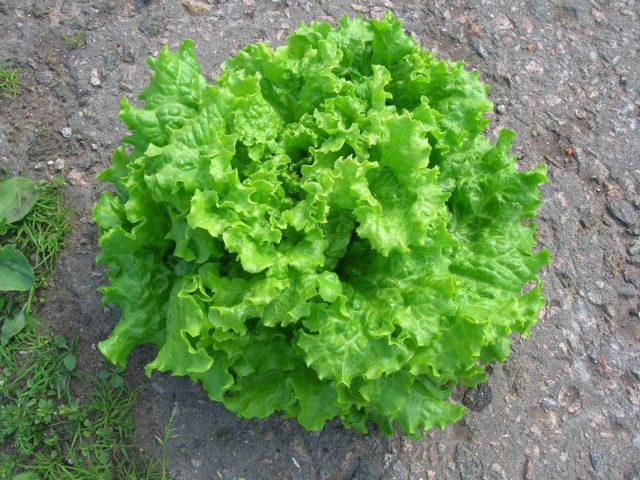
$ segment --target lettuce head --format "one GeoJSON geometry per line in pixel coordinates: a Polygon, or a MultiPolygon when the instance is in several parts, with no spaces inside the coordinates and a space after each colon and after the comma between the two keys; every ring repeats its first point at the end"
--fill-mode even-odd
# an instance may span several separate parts
{"type": "Polygon", "coordinates": [[[451,399],[451,388],[458,384],[473,386],[484,380],[487,364],[507,358],[511,332],[527,333],[543,304],[537,271],[549,261],[547,250],[535,251],[533,218],[540,201],[539,185],[546,180],[544,166],[519,171],[509,150],[515,133],[502,129],[495,142],[485,137],[488,87],[462,65],[437,59],[407,35],[390,12],[382,20],[342,19],[336,27],[324,22],[303,23],[279,49],[261,43],[248,45],[223,63],[221,75],[212,83],[202,75],[190,41],[184,41],[175,53],[166,48],[148,62],[154,72],[148,86],[139,94],[140,106],[122,99],[120,117],[132,132],[113,153],[112,163],[99,177],[115,187],[103,193],[92,212],[101,232],[99,262],[107,265],[109,285],[102,287],[105,303],[118,305],[122,316],[109,337],[98,346],[107,359],[123,366],[133,348],[146,342],[157,346],[157,357],[145,368],[185,376],[201,384],[211,398],[244,417],[265,417],[277,412],[314,431],[337,417],[346,426],[365,432],[372,421],[384,434],[400,429],[410,436],[457,421],[465,409],[451,399]]]}

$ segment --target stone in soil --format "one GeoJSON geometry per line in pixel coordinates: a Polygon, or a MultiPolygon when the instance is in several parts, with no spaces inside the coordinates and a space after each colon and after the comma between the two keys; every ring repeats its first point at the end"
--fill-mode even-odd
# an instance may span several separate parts
{"type": "Polygon", "coordinates": [[[39,2],[33,4],[32,12],[31,12],[34,17],[39,19],[46,16],[50,13],[50,9],[51,8],[46,5],[39,2]]]}
{"type": "Polygon", "coordinates": [[[149,15],[145,16],[138,27],[140,32],[150,37],[158,35],[163,32],[166,27],[168,23],[167,19],[165,17],[158,15],[149,15]]]}
{"type": "Polygon", "coordinates": [[[482,478],[488,480],[507,480],[503,467],[499,464],[493,463],[489,472],[482,478]]]}
{"type": "Polygon", "coordinates": [[[479,461],[475,458],[470,450],[464,446],[458,445],[456,448],[454,461],[458,472],[460,480],[475,480],[482,472],[482,467],[479,461]]]}
{"type": "Polygon", "coordinates": [[[640,462],[637,462],[632,468],[628,470],[624,477],[624,480],[636,480],[640,479],[640,462]]]}
{"type": "Polygon", "coordinates": [[[632,273],[627,275],[627,281],[633,285],[638,289],[640,289],[640,272],[634,272],[632,273]]]}
{"type": "Polygon", "coordinates": [[[72,170],[67,176],[67,181],[70,185],[75,186],[86,186],[88,183],[88,178],[83,173],[76,170],[72,170]]]}
{"type": "Polygon", "coordinates": [[[479,385],[476,389],[469,389],[465,390],[462,400],[462,404],[474,412],[479,412],[485,409],[492,401],[492,393],[491,388],[487,382],[479,385]]]}
{"type": "Polygon", "coordinates": [[[132,48],[128,43],[124,43],[123,46],[122,58],[125,63],[133,64],[135,62],[136,58],[132,48]]]}
{"type": "Polygon", "coordinates": [[[52,167],[54,171],[59,172],[61,172],[63,169],[64,171],[65,163],[64,159],[60,158],[57,158],[53,163],[52,167]]]}
{"type": "Polygon", "coordinates": [[[196,0],[183,0],[182,4],[186,10],[192,14],[197,15],[201,15],[209,12],[213,7],[213,6],[204,2],[196,0]]]}
{"type": "Polygon", "coordinates": [[[532,460],[528,457],[527,457],[524,465],[523,472],[522,477],[523,475],[524,480],[533,480],[534,478],[534,471],[533,464],[532,460]]]}
{"type": "Polygon", "coordinates": [[[603,454],[598,452],[590,452],[589,455],[590,462],[595,472],[600,475],[604,474],[606,471],[606,465],[605,458],[603,454]]]}
{"type": "Polygon", "coordinates": [[[91,72],[90,82],[92,86],[96,87],[101,85],[101,83],[99,75],[97,69],[92,69],[91,72]]]}
{"type": "Polygon", "coordinates": [[[632,227],[638,224],[638,213],[634,207],[629,202],[622,200],[618,201],[611,201],[607,204],[607,208],[610,214],[618,221],[626,227],[632,227]]]}
{"type": "Polygon", "coordinates": [[[118,61],[120,58],[120,53],[116,48],[106,53],[103,57],[103,76],[105,76],[116,68],[118,61]]]}
{"type": "Polygon", "coordinates": [[[488,54],[483,45],[478,39],[474,38],[472,38],[469,42],[470,47],[482,58],[486,58],[488,54]]]}
{"type": "Polygon", "coordinates": [[[152,0],[135,0],[134,5],[136,9],[136,10],[140,10],[148,6],[152,3],[152,0]]]}
{"type": "Polygon", "coordinates": [[[45,86],[50,84],[53,78],[53,75],[51,71],[47,70],[40,70],[36,72],[35,77],[36,81],[40,84],[45,86]]]}

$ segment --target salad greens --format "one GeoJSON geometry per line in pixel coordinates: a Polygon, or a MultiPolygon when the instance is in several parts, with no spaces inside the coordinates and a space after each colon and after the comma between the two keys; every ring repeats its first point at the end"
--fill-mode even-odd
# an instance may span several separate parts
{"type": "Polygon", "coordinates": [[[115,192],[104,192],[92,213],[100,228],[100,263],[108,264],[109,285],[102,288],[105,302],[119,305],[122,316],[109,338],[98,347],[109,360],[123,366],[133,347],[146,342],[157,346],[157,357],[145,368],[189,377],[202,384],[211,398],[244,417],[265,417],[276,412],[295,418],[307,429],[321,429],[325,421],[339,416],[344,425],[365,432],[371,420],[386,434],[398,427],[411,436],[458,421],[465,408],[450,400],[450,389],[460,382],[471,387],[484,380],[487,364],[507,358],[511,331],[526,335],[544,302],[537,272],[550,259],[546,249],[534,253],[535,213],[540,201],[539,184],[546,180],[545,166],[519,171],[509,150],[515,132],[502,129],[495,144],[482,134],[489,122],[484,116],[492,107],[478,73],[436,58],[408,37],[390,12],[382,20],[342,19],[336,28],[322,21],[300,26],[276,51],[261,43],[246,46],[223,64],[221,76],[211,84],[201,73],[191,41],[186,40],[174,54],[166,48],[148,62],[155,73],[139,97],[142,108],[122,99],[120,116],[132,132],[114,152],[111,166],[98,177],[115,185],[115,192]]]}

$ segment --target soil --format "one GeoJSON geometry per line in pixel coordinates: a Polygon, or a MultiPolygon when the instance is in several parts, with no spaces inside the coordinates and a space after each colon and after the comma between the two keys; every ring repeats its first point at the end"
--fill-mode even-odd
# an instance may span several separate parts
{"type": "Polygon", "coordinates": [[[150,77],[144,60],[166,44],[176,47],[184,37],[193,38],[204,72],[213,79],[222,61],[244,44],[262,40],[278,46],[300,22],[315,19],[333,21],[344,14],[380,15],[391,8],[423,46],[450,60],[462,59],[493,87],[489,95],[496,105],[490,132],[506,126],[520,133],[513,149],[523,167],[545,162],[550,171],[539,216],[538,240],[553,252],[553,264],[542,273],[548,305],[528,338],[515,340],[510,359],[494,368],[487,384],[460,397],[471,410],[462,421],[442,431],[432,430],[423,441],[358,434],[331,423],[320,433],[306,432],[294,422],[280,419],[244,420],[211,402],[198,386],[185,379],[156,374],[147,380],[141,368],[153,355],[151,349],[138,349],[129,362],[129,382],[146,388],[135,414],[139,443],[148,451],[159,451],[155,440],[176,405],[175,437],[168,446],[168,465],[176,479],[415,479],[640,479],[640,135],[638,131],[640,76],[640,4],[632,0],[427,1],[423,2],[392,1],[186,0],[60,0],[34,1],[0,0],[0,60],[20,67],[21,80],[17,99],[0,98],[0,168],[8,173],[46,179],[59,172],[68,180],[67,201],[75,210],[75,227],[39,317],[60,332],[79,335],[79,366],[96,372],[103,361],[95,345],[109,333],[117,313],[102,305],[97,288],[106,279],[95,263],[97,233],[89,211],[104,185],[93,177],[106,166],[125,129],[117,117],[119,96],[133,98],[150,77]]]}

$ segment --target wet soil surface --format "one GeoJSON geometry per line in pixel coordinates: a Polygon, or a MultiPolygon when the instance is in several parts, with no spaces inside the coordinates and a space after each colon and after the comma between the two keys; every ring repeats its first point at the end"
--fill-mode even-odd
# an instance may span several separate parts
{"type": "Polygon", "coordinates": [[[461,394],[461,401],[471,409],[462,421],[442,431],[431,431],[424,440],[356,434],[330,422],[323,432],[308,433],[294,422],[280,419],[243,420],[210,401],[199,387],[184,379],[155,374],[150,381],[140,372],[154,351],[141,347],[130,360],[129,382],[146,388],[136,412],[139,442],[146,450],[158,451],[153,439],[176,407],[175,437],[169,444],[169,468],[176,479],[421,479],[640,479],[640,167],[639,100],[640,4],[634,1],[424,1],[271,1],[67,0],[32,1],[0,0],[0,61],[20,67],[21,81],[17,99],[0,98],[0,167],[7,173],[43,179],[61,173],[68,183],[67,201],[75,210],[75,227],[40,316],[60,332],[79,335],[79,364],[89,371],[98,370],[103,361],[95,345],[110,332],[117,312],[101,305],[97,287],[106,280],[95,264],[97,231],[90,217],[91,205],[105,186],[93,178],[108,162],[125,129],[117,117],[119,96],[133,98],[150,76],[144,60],[166,44],[176,47],[184,37],[194,38],[204,74],[214,79],[222,61],[244,44],[262,40],[278,46],[301,21],[320,19],[333,22],[343,14],[377,16],[391,8],[423,46],[450,60],[462,59],[493,87],[489,96],[495,104],[491,132],[507,126],[520,133],[513,150],[524,168],[544,161],[550,170],[539,218],[539,241],[553,252],[553,264],[542,273],[549,304],[528,339],[517,339],[507,362],[494,368],[488,384],[461,394]]]}

